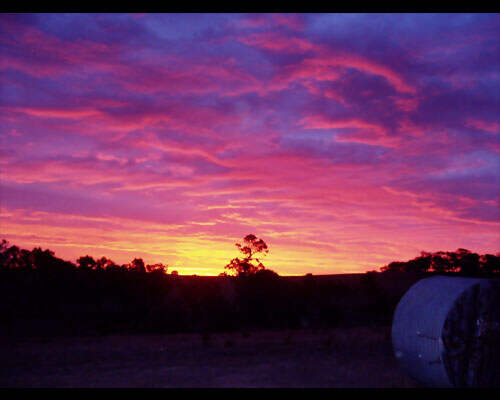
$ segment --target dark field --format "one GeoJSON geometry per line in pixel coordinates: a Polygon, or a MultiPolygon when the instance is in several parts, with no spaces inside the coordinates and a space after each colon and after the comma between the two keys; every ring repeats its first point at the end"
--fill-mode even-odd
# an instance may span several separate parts
{"type": "Polygon", "coordinates": [[[2,316],[0,342],[0,387],[416,387],[415,383],[400,370],[393,354],[390,333],[393,309],[401,296],[420,277],[409,274],[360,274],[325,276],[238,280],[215,277],[188,277],[154,276],[147,274],[70,271],[64,274],[24,271],[6,271],[2,284],[2,316]]]}
{"type": "Polygon", "coordinates": [[[114,335],[90,337],[73,337],[46,339],[4,339],[1,350],[2,366],[0,386],[5,387],[334,387],[415,387],[419,386],[401,371],[393,354],[390,336],[390,327],[356,327],[327,329],[196,334],[140,335],[114,335]]]}

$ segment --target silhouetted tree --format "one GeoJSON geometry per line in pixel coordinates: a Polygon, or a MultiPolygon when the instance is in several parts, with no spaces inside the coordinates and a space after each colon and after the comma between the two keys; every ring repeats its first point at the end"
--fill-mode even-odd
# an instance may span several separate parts
{"type": "Polygon", "coordinates": [[[146,265],[146,272],[151,273],[166,274],[168,266],[164,265],[161,263],[155,263],[157,264],[146,265]]]}
{"type": "Polygon", "coordinates": [[[146,271],[145,264],[142,258],[134,258],[134,259],[130,264],[130,270],[142,273],[145,273],[146,271]]]}
{"type": "Polygon", "coordinates": [[[31,252],[24,250],[18,249],[20,248],[14,245],[10,247],[7,242],[4,238],[0,244],[0,268],[10,269],[13,268],[18,268],[25,269],[32,268],[31,252]]]}
{"type": "Polygon", "coordinates": [[[440,251],[437,252],[432,254],[431,261],[431,266],[433,271],[443,273],[441,272],[446,272],[451,270],[453,265],[450,260],[446,252],[440,251]]]}
{"type": "Polygon", "coordinates": [[[116,265],[111,259],[107,259],[109,258],[103,256],[97,260],[94,268],[97,270],[106,270],[115,267],[116,265]]]}
{"type": "Polygon", "coordinates": [[[480,257],[481,270],[486,273],[489,274],[496,274],[500,273],[500,252],[495,255],[489,254],[485,254],[480,257]]]}
{"type": "Polygon", "coordinates": [[[458,249],[456,253],[457,253],[458,263],[460,267],[460,272],[466,274],[475,275],[480,272],[480,265],[479,261],[480,257],[477,253],[473,253],[466,249],[458,249]]]}
{"type": "Polygon", "coordinates": [[[452,272],[473,276],[483,274],[494,274],[500,272],[500,257],[490,254],[481,255],[474,253],[466,249],[460,248],[453,252],[447,252],[439,251],[434,253],[422,252],[420,256],[406,262],[393,262],[381,268],[381,272],[389,272],[393,271],[406,272],[418,272],[422,273],[429,272],[447,273],[452,272]]]}
{"type": "Polygon", "coordinates": [[[86,255],[87,256],[82,256],[77,259],[77,264],[79,268],[86,269],[93,269],[96,267],[97,263],[94,259],[93,257],[86,255]]]}
{"type": "Polygon", "coordinates": [[[421,252],[421,255],[407,262],[406,269],[407,271],[412,272],[428,272],[430,268],[432,256],[431,253],[423,252],[421,252]]]}
{"type": "Polygon", "coordinates": [[[268,246],[263,240],[258,238],[252,234],[246,235],[243,240],[243,244],[238,243],[234,244],[245,257],[241,259],[237,257],[231,260],[230,263],[224,267],[238,276],[247,276],[255,274],[259,271],[265,269],[265,267],[262,263],[259,258],[254,256],[259,254],[266,255],[269,251],[268,246]]]}
{"type": "Polygon", "coordinates": [[[381,271],[384,272],[404,272],[406,267],[406,262],[396,261],[394,261],[388,264],[388,265],[381,267],[381,271]]]}
{"type": "Polygon", "coordinates": [[[9,248],[8,243],[4,238],[0,243],[0,267],[5,267],[9,265],[9,258],[10,258],[7,252],[9,248]]]}
{"type": "Polygon", "coordinates": [[[53,273],[58,273],[65,272],[73,270],[76,266],[72,263],[59,258],[54,256],[54,252],[48,249],[44,250],[38,247],[32,250],[29,256],[29,262],[31,262],[33,268],[37,269],[44,272],[53,273]]]}

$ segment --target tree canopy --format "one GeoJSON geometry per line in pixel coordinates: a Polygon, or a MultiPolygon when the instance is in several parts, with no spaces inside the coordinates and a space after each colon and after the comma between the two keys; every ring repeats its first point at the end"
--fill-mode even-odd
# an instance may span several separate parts
{"type": "Polygon", "coordinates": [[[398,261],[392,262],[381,268],[381,272],[420,272],[418,273],[431,272],[442,273],[451,272],[460,273],[468,275],[487,274],[496,274],[500,273],[500,252],[495,255],[491,254],[485,254],[481,255],[462,248],[460,248],[453,252],[448,252],[440,251],[432,253],[422,251],[420,255],[406,262],[398,261]]]}
{"type": "Polygon", "coordinates": [[[62,272],[76,269],[81,270],[106,271],[126,271],[142,273],[166,273],[168,266],[161,263],[146,265],[141,258],[134,258],[130,263],[119,265],[112,260],[104,256],[100,258],[96,259],[88,255],[82,256],[76,260],[76,264],[56,257],[54,252],[48,249],[42,250],[39,246],[30,251],[14,246],[9,246],[9,244],[4,238],[0,243],[0,269],[20,269],[29,270],[34,269],[52,272],[62,272]]]}
{"type": "Polygon", "coordinates": [[[236,243],[235,245],[244,256],[241,260],[239,257],[234,258],[224,267],[238,276],[246,276],[253,275],[260,271],[264,270],[265,268],[260,259],[255,256],[261,254],[262,256],[266,255],[269,251],[267,244],[262,239],[258,238],[253,234],[249,234],[243,238],[243,243],[236,243]]]}

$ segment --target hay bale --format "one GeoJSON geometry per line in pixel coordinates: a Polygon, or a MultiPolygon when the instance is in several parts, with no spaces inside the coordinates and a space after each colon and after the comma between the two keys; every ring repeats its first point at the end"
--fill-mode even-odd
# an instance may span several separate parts
{"type": "Polygon", "coordinates": [[[398,304],[394,316],[392,328],[392,336],[394,351],[402,367],[411,377],[427,386],[444,387],[500,387],[500,280],[437,276],[421,280],[411,287],[398,304]]]}

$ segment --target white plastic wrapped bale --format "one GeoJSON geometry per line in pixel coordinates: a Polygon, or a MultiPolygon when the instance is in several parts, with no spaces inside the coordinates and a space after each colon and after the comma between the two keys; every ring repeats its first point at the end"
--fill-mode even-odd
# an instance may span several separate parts
{"type": "Polygon", "coordinates": [[[421,280],[411,287],[398,304],[394,316],[392,328],[392,338],[395,355],[403,369],[413,378],[426,386],[441,387],[500,387],[500,281],[496,279],[482,279],[441,276],[436,276],[421,280]]]}

